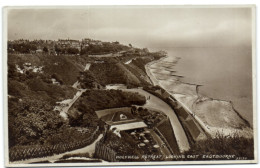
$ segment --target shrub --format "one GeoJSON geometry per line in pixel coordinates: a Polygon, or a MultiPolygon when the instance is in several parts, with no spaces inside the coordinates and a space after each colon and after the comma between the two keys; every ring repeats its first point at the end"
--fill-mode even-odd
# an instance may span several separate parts
{"type": "Polygon", "coordinates": [[[79,77],[78,78],[79,82],[81,83],[81,87],[85,89],[86,88],[93,88],[95,83],[97,83],[97,79],[95,77],[92,72],[88,71],[84,71],[86,72],[81,72],[79,77]]]}
{"type": "Polygon", "coordinates": [[[55,81],[57,81],[61,84],[63,84],[63,82],[60,76],[55,73],[50,76],[55,79],[57,80],[55,81]]]}
{"type": "Polygon", "coordinates": [[[191,147],[190,151],[186,152],[188,154],[198,154],[219,155],[234,155],[237,157],[244,157],[248,159],[254,159],[254,143],[253,138],[248,138],[242,137],[236,134],[232,136],[228,135],[226,136],[221,134],[217,134],[215,138],[213,138],[209,137],[208,139],[195,142],[191,147]]]}
{"type": "Polygon", "coordinates": [[[88,91],[84,92],[77,102],[75,102],[75,103],[69,112],[69,118],[75,127],[76,126],[94,126],[97,124],[98,120],[95,111],[97,110],[101,110],[109,108],[113,108],[131,106],[132,104],[141,105],[145,104],[146,100],[145,97],[135,93],[124,92],[120,90],[86,90],[88,91]],[[81,113],[83,114],[76,117],[73,117],[73,110],[76,110],[75,109],[81,113]]]}

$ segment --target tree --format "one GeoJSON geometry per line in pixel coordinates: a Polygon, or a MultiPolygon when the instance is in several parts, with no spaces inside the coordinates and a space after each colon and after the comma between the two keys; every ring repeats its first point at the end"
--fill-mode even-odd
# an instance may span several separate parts
{"type": "Polygon", "coordinates": [[[43,50],[44,53],[48,53],[48,51],[49,51],[47,47],[44,47],[43,50]]]}
{"type": "Polygon", "coordinates": [[[144,110],[143,107],[139,107],[138,110],[138,112],[140,112],[144,110]]]}
{"type": "Polygon", "coordinates": [[[11,102],[9,106],[9,114],[8,118],[9,122],[8,122],[10,146],[19,145],[17,144],[24,145],[33,144],[37,144],[42,137],[47,137],[53,134],[53,131],[57,130],[63,125],[63,121],[59,114],[51,111],[54,108],[45,101],[33,99],[29,98],[23,98],[23,101],[18,103],[16,102],[11,102]]]}
{"type": "Polygon", "coordinates": [[[33,44],[30,46],[30,50],[35,52],[37,50],[37,46],[33,44]]]}
{"type": "Polygon", "coordinates": [[[62,53],[62,49],[57,45],[55,45],[55,52],[59,55],[62,53]]]}
{"type": "Polygon", "coordinates": [[[67,50],[68,54],[79,54],[79,50],[76,48],[68,48],[67,50]]]}
{"type": "Polygon", "coordinates": [[[83,88],[92,88],[94,86],[94,82],[96,82],[96,78],[94,77],[93,73],[89,71],[84,71],[86,72],[81,72],[79,79],[79,80],[81,83],[83,88]]]}
{"type": "Polygon", "coordinates": [[[58,81],[62,86],[63,82],[63,81],[60,76],[55,73],[51,75],[51,78],[57,79],[55,80],[58,81]]]}
{"type": "Polygon", "coordinates": [[[80,55],[88,54],[86,53],[88,53],[88,49],[87,48],[83,48],[82,50],[81,48],[80,55]]]}
{"type": "Polygon", "coordinates": [[[132,106],[131,109],[132,114],[136,114],[137,108],[136,106],[132,106]]]}

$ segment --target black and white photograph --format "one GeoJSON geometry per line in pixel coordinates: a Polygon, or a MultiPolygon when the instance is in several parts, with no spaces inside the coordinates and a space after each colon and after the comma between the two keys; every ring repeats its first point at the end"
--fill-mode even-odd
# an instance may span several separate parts
{"type": "Polygon", "coordinates": [[[191,5],[185,6],[159,5],[128,6],[93,6],[5,7],[3,15],[5,23],[4,28],[4,74],[6,79],[4,91],[5,107],[5,151],[6,165],[13,167],[64,166],[101,166],[126,165],[161,165],[194,164],[253,163],[257,163],[256,93],[255,64],[255,5],[221,5],[201,6],[191,5]]]}

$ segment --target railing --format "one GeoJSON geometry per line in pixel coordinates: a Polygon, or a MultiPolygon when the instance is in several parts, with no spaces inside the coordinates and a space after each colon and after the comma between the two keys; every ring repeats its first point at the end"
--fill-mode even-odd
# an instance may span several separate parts
{"type": "Polygon", "coordinates": [[[107,161],[112,162],[117,162],[118,160],[116,158],[116,152],[112,149],[108,147],[100,141],[96,143],[95,152],[95,157],[100,158],[107,161]]]}
{"type": "Polygon", "coordinates": [[[55,154],[58,154],[73,150],[81,148],[86,146],[92,143],[98,137],[99,129],[97,126],[97,128],[90,137],[84,140],[80,141],[63,144],[50,145],[42,146],[27,146],[10,148],[9,151],[9,160],[12,161],[24,160],[32,158],[37,158],[51,156],[55,154]]]}

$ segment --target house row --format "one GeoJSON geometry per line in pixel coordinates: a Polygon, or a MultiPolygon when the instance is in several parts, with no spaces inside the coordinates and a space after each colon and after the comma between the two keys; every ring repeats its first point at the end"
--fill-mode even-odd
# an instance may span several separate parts
{"type": "Polygon", "coordinates": [[[15,53],[15,52],[20,53],[20,52],[25,53],[47,53],[56,55],[60,53],[67,53],[65,52],[71,53],[75,53],[79,54],[78,51],[83,51],[81,50],[85,49],[90,46],[96,46],[113,47],[113,45],[119,45],[120,43],[116,41],[117,42],[103,42],[99,40],[95,40],[87,38],[85,38],[81,40],[75,40],[71,39],[67,38],[69,39],[48,40],[27,40],[23,39],[15,40],[8,41],[8,51],[15,53]],[[22,49],[24,48],[29,48],[26,50],[22,49]],[[75,49],[79,50],[77,51],[73,50],[75,49]]]}
{"type": "Polygon", "coordinates": [[[77,48],[79,51],[81,48],[81,42],[78,40],[64,39],[59,39],[56,43],[56,45],[58,45],[63,48],[69,48],[69,47],[73,48],[77,48]]]}
{"type": "Polygon", "coordinates": [[[37,46],[37,47],[42,49],[44,45],[45,46],[49,48],[52,47],[54,48],[55,45],[61,46],[62,48],[66,48],[70,47],[72,48],[76,48],[80,50],[82,48],[88,47],[90,45],[103,45],[103,43],[99,40],[95,40],[87,38],[81,40],[74,40],[67,38],[69,39],[58,39],[57,41],[53,40],[33,40],[31,41],[26,39],[22,39],[10,41],[8,41],[8,43],[13,44],[32,44],[37,46]]]}

